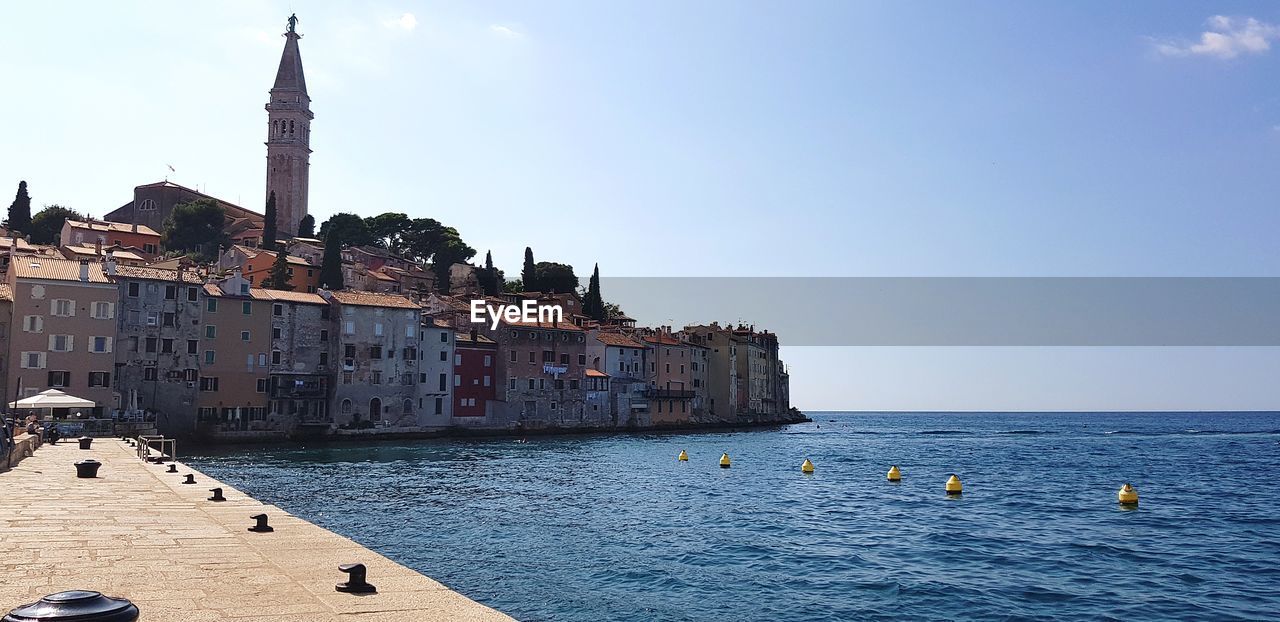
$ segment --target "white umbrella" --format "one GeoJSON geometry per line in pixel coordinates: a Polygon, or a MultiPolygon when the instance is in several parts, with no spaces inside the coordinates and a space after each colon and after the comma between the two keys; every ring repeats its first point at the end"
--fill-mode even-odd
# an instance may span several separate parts
{"type": "Polygon", "coordinates": [[[56,389],[49,389],[37,394],[8,404],[12,408],[92,408],[96,406],[96,402],[70,395],[56,389]]]}

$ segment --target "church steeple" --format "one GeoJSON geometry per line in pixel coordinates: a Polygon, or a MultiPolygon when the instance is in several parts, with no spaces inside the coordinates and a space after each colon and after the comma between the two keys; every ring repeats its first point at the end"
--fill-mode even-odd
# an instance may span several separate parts
{"type": "Polygon", "coordinates": [[[306,214],[309,176],[309,156],[310,122],[314,117],[310,109],[310,99],[306,89],[305,79],[298,42],[302,35],[296,32],[297,16],[292,14],[288,21],[288,29],[283,35],[286,40],[274,83],[266,107],[269,116],[266,196],[276,193],[277,228],[282,238],[296,235],[299,223],[306,214]]]}

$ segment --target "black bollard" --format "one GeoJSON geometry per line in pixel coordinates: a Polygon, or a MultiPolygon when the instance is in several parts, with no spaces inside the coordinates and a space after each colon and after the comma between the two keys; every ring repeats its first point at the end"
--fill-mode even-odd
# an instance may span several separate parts
{"type": "Polygon", "coordinates": [[[79,449],[83,450],[87,450],[91,449],[91,444],[94,438],[86,436],[82,436],[77,439],[79,444],[79,449]]]}
{"type": "Polygon", "coordinates": [[[171,473],[177,473],[178,471],[176,464],[171,463],[166,471],[166,472],[171,473]]]}
{"type": "Polygon", "coordinates": [[[361,594],[376,593],[376,587],[366,581],[366,568],[363,564],[357,563],[340,565],[338,568],[341,572],[348,574],[349,576],[347,581],[335,585],[336,591],[348,593],[361,594]]]}
{"type": "Polygon", "coordinates": [[[43,597],[39,601],[20,606],[12,610],[2,618],[3,622],[45,622],[68,621],[99,622],[133,622],[139,619],[139,608],[126,599],[107,597],[96,591],[82,590],[74,590],[56,593],[43,597]]]}
{"type": "Polygon", "coordinates": [[[219,487],[217,488],[210,489],[212,496],[207,499],[208,501],[221,502],[227,500],[223,495],[223,489],[219,487]]]}
{"type": "Polygon", "coordinates": [[[181,484],[194,484],[196,483],[195,479],[194,474],[185,474],[185,480],[181,484]]]}
{"type": "Polygon", "coordinates": [[[273,532],[274,528],[268,525],[268,514],[261,514],[253,515],[250,517],[256,520],[256,525],[248,528],[248,531],[262,533],[273,532]]]}
{"type": "Polygon", "coordinates": [[[101,465],[99,461],[90,459],[74,463],[77,474],[77,478],[96,478],[99,469],[101,465]]]}

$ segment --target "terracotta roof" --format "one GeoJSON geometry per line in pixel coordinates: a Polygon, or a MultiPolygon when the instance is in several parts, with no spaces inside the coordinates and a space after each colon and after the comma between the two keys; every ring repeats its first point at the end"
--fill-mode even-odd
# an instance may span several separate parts
{"type": "Polygon", "coordinates": [[[206,295],[211,296],[218,297],[222,297],[226,296],[218,285],[213,283],[205,284],[204,288],[206,295]]]}
{"type": "Polygon", "coordinates": [[[252,210],[247,209],[224,200],[190,188],[185,187],[167,180],[140,185],[135,187],[135,189],[140,188],[165,187],[176,188],[197,195],[202,198],[212,199],[220,203],[253,215],[262,219],[263,215],[252,210]]]}
{"type": "Polygon", "coordinates": [[[6,283],[0,283],[0,301],[9,302],[13,302],[12,288],[6,283]]]}
{"type": "Polygon", "coordinates": [[[575,325],[571,322],[563,321],[555,323],[534,321],[530,322],[514,321],[516,322],[507,321],[505,317],[501,319],[501,323],[515,328],[533,328],[545,330],[561,330],[569,332],[585,332],[582,328],[575,325]]]}
{"type": "Polygon", "coordinates": [[[74,229],[84,229],[94,231],[105,231],[135,233],[144,235],[159,236],[159,233],[147,226],[143,225],[137,225],[137,232],[133,230],[134,225],[130,224],[110,222],[87,222],[68,219],[66,223],[74,229]]]}
{"type": "Polygon", "coordinates": [[[345,291],[330,292],[334,299],[342,304],[361,306],[390,307],[397,308],[420,309],[419,305],[414,303],[404,296],[397,294],[387,294],[367,292],[345,291]]]}
{"type": "Polygon", "coordinates": [[[22,238],[18,238],[0,237],[0,247],[7,248],[11,246],[16,239],[16,247],[18,251],[34,249],[32,245],[22,238]]]}
{"type": "Polygon", "coordinates": [[[625,347],[639,349],[643,349],[644,345],[636,341],[625,335],[618,333],[602,332],[595,335],[595,338],[606,346],[625,347]]]}
{"type": "Polygon", "coordinates": [[[647,343],[653,344],[672,345],[684,345],[684,343],[668,334],[655,335],[643,336],[642,340],[647,343]]]}
{"type": "MultiPolygon", "coordinates": [[[[309,267],[316,267],[305,259],[303,258],[292,255],[287,255],[287,263],[290,265],[295,265],[309,267]]],[[[256,251],[255,254],[249,256],[250,259],[255,258],[259,255],[269,255],[274,263],[276,256],[276,251],[269,251],[263,250],[261,251],[256,251]]],[[[269,265],[266,269],[270,269],[269,265]]]]}
{"type": "Polygon", "coordinates": [[[203,284],[204,278],[194,269],[179,271],[174,269],[160,268],[145,266],[137,266],[117,265],[116,270],[117,277],[121,278],[153,280],[194,284],[203,284]]]}
{"type": "MultiPolygon", "coordinates": [[[[13,261],[10,269],[14,270],[17,278],[44,279],[70,281],[80,281],[81,261],[46,257],[19,257],[13,261]]],[[[111,282],[103,272],[101,263],[88,262],[88,282],[95,283],[107,283],[111,282]]]]}
{"type": "Polygon", "coordinates": [[[584,372],[587,377],[609,377],[609,375],[603,372],[593,369],[588,369],[584,372]]]}
{"type": "Polygon", "coordinates": [[[250,296],[255,299],[322,305],[327,305],[328,301],[318,294],[301,292],[279,290],[264,288],[250,288],[250,296]]]}
{"type": "Polygon", "coordinates": [[[393,283],[398,281],[395,278],[379,270],[371,270],[367,272],[367,274],[378,280],[382,281],[393,282],[393,283]]]}
{"type": "MultiPolygon", "coordinates": [[[[79,256],[96,257],[104,257],[107,250],[111,250],[115,258],[128,259],[142,261],[146,259],[143,256],[130,251],[116,248],[104,248],[100,250],[94,246],[76,245],[68,245],[63,247],[64,253],[68,253],[79,256]]],[[[77,259],[80,257],[73,257],[77,259]]]]}

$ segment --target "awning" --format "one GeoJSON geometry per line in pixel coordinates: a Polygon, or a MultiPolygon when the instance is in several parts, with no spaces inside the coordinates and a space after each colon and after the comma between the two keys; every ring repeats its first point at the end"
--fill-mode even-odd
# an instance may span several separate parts
{"type": "Polygon", "coordinates": [[[8,404],[12,408],[94,408],[97,404],[93,401],[73,396],[56,389],[49,389],[37,394],[8,404]]]}

